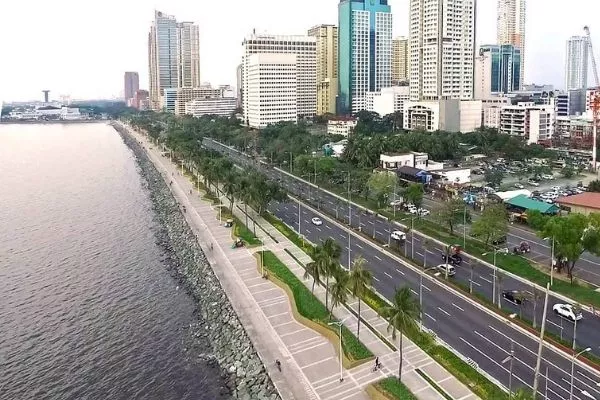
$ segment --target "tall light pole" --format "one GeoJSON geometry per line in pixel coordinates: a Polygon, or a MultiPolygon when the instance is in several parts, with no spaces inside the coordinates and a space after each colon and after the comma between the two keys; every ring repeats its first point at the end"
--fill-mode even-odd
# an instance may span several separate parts
{"type": "Polygon", "coordinates": [[[464,207],[463,224],[463,248],[466,248],[466,221],[467,211],[467,207],[466,202],[464,207]]]}
{"type": "MultiPolygon", "coordinates": [[[[496,292],[497,276],[496,255],[499,249],[495,247],[494,246],[493,255],[493,273],[494,271],[493,278],[493,293],[492,302],[494,305],[496,298],[496,292]]],[[[488,252],[481,254],[485,256],[490,253],[488,252]]]]}
{"type": "Polygon", "coordinates": [[[545,330],[547,314],[547,310],[549,295],[550,284],[547,283],[545,298],[544,306],[542,323],[540,333],[538,351],[535,370],[534,371],[533,396],[533,400],[537,399],[536,398],[539,384],[539,376],[541,363],[541,359],[543,347],[543,341],[545,330]]]}
{"type": "Polygon", "coordinates": [[[550,277],[550,285],[553,286],[553,277],[554,263],[555,263],[554,259],[555,255],[554,256],[555,248],[555,237],[553,236],[551,237],[547,237],[543,239],[546,240],[552,240],[551,251],[551,263],[550,268],[551,266],[550,277]]]}
{"type": "Polygon", "coordinates": [[[351,197],[350,199],[351,193],[350,171],[349,169],[348,172],[348,192],[347,196],[348,202],[348,213],[349,211],[348,217],[349,221],[348,240],[348,271],[350,271],[351,265],[351,239],[350,237],[352,228],[351,221],[351,197]]]}
{"type": "Polygon", "coordinates": [[[510,362],[509,371],[509,400],[511,399],[512,395],[512,382],[513,370],[514,350],[514,341],[511,341],[511,347],[510,351],[509,356],[505,358],[502,362],[502,364],[505,364],[506,362],[510,362]]]}
{"type": "Polygon", "coordinates": [[[342,360],[343,360],[342,339],[342,327],[344,322],[348,317],[340,321],[332,322],[328,323],[329,327],[334,325],[339,327],[339,357],[340,373],[340,377],[339,379],[342,383],[344,379],[343,374],[343,365],[342,360]]]}
{"type": "Polygon", "coordinates": [[[571,365],[570,389],[570,391],[569,400],[573,400],[573,396],[574,378],[574,368],[575,360],[583,353],[591,351],[591,347],[589,347],[572,356],[571,365]]]}

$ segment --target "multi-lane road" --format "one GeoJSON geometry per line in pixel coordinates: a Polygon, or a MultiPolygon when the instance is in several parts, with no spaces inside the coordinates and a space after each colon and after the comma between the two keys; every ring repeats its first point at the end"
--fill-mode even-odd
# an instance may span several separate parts
{"type": "MultiPolygon", "coordinates": [[[[388,299],[392,297],[395,289],[404,285],[409,285],[417,297],[422,292],[424,325],[450,346],[476,363],[479,368],[507,387],[509,379],[509,364],[501,364],[514,347],[513,388],[523,386],[531,389],[538,345],[535,337],[492,313],[435,279],[425,278],[421,287],[421,273],[386,249],[390,230],[395,228],[382,218],[364,212],[353,206],[337,207],[337,216],[342,223],[335,221],[337,199],[332,195],[313,187],[280,171],[267,168],[262,171],[278,181],[290,192],[301,198],[318,198],[320,210],[293,202],[273,204],[270,209],[279,217],[311,241],[317,243],[328,237],[334,238],[342,248],[342,266],[361,254],[366,259],[374,277],[373,287],[388,299]],[[361,231],[379,243],[368,240],[347,229],[348,223],[357,229],[360,223],[361,231]],[[312,225],[311,218],[318,216],[325,222],[320,226],[312,225]]],[[[548,371],[548,380],[542,379],[539,388],[540,398],[553,399],[569,399],[571,359],[563,354],[545,346],[543,353],[541,373],[548,371]]],[[[492,298],[494,270],[466,257],[453,278],[469,285],[472,264],[474,275],[473,284],[474,290],[490,299],[492,298]]],[[[409,232],[405,243],[400,244],[399,249],[414,257],[416,263],[423,264],[425,256],[428,268],[440,263],[442,247],[436,243],[424,246],[424,237],[409,232]]],[[[574,379],[574,399],[600,399],[600,375],[576,363],[574,379]]],[[[583,347],[589,346],[597,355],[600,350],[600,320],[590,315],[586,315],[577,327],[577,344],[583,347]]],[[[559,334],[562,329],[564,339],[571,339],[574,325],[551,314],[551,305],[559,301],[553,297],[550,301],[547,328],[559,334]]],[[[243,165],[254,162],[239,152],[210,141],[205,141],[205,145],[226,153],[237,163],[243,165]]],[[[532,290],[528,285],[509,277],[503,277],[502,287],[519,290],[532,290]]],[[[531,318],[533,307],[530,302],[522,308],[523,316],[531,318]]],[[[502,306],[518,314],[519,307],[502,300],[502,306]]],[[[539,301],[536,310],[540,322],[543,305],[539,301]]]]}

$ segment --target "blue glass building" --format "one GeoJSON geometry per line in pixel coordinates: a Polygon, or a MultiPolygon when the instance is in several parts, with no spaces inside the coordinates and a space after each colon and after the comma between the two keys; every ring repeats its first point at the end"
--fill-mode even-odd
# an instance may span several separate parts
{"type": "Polygon", "coordinates": [[[521,54],[520,49],[512,45],[509,44],[505,45],[485,45],[480,47],[480,56],[484,56],[488,52],[491,58],[491,93],[508,93],[520,90],[520,86],[521,54]]]}
{"type": "Polygon", "coordinates": [[[346,115],[365,109],[365,98],[366,92],[379,90],[383,87],[391,86],[392,28],[392,21],[391,8],[388,4],[388,0],[341,0],[338,6],[338,16],[339,20],[338,29],[338,96],[336,104],[338,114],[346,115]]]}

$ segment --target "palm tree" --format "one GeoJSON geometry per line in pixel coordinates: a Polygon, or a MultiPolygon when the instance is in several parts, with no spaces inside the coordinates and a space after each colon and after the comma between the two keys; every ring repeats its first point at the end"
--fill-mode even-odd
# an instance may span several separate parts
{"type": "Polygon", "coordinates": [[[327,238],[324,242],[323,240],[320,250],[318,252],[320,260],[321,271],[326,279],[326,309],[328,307],[329,279],[335,272],[339,265],[339,259],[341,255],[341,249],[340,245],[331,238],[327,238]]]}
{"type": "Polygon", "coordinates": [[[338,263],[335,271],[333,275],[335,279],[331,286],[331,301],[330,320],[332,316],[333,309],[337,306],[342,304],[346,302],[348,297],[348,287],[349,277],[348,273],[341,268],[338,263]]]}
{"type": "Polygon", "coordinates": [[[238,191],[239,181],[238,175],[234,171],[230,171],[225,175],[223,187],[223,191],[230,204],[230,209],[233,216],[233,209],[235,201],[235,197],[238,191]]]}
{"type": "Polygon", "coordinates": [[[418,303],[413,297],[409,286],[404,287],[396,290],[391,306],[387,306],[382,309],[382,316],[387,319],[389,324],[387,330],[392,333],[392,339],[395,340],[398,331],[400,333],[399,356],[399,370],[398,379],[401,380],[402,367],[403,363],[403,336],[404,332],[415,330],[417,329],[417,323],[420,313],[420,307],[418,303]]]}
{"type": "Polygon", "coordinates": [[[320,271],[319,264],[316,260],[306,265],[304,274],[303,278],[308,280],[309,276],[313,278],[313,282],[311,292],[314,293],[314,289],[315,285],[316,282],[320,282],[320,271]]]}
{"type": "Polygon", "coordinates": [[[365,269],[366,260],[361,256],[354,259],[349,276],[348,288],[354,297],[358,299],[358,314],[357,337],[360,338],[361,303],[361,298],[364,294],[367,288],[371,286],[372,278],[372,274],[369,270],[365,269]]]}

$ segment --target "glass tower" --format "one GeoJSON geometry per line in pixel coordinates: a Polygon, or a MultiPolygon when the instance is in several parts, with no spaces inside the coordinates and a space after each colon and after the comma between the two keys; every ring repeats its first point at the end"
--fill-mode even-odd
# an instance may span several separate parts
{"type": "Polygon", "coordinates": [[[521,73],[521,51],[517,46],[510,45],[486,45],[480,47],[480,55],[484,55],[486,52],[490,52],[491,62],[491,72],[490,87],[492,93],[508,93],[520,90],[521,82],[520,83],[521,73]]]}
{"type": "Polygon", "coordinates": [[[366,91],[377,91],[384,87],[391,87],[392,37],[392,19],[391,8],[388,4],[388,0],[341,0],[338,6],[339,27],[338,32],[339,41],[338,52],[338,87],[337,114],[347,114],[356,113],[366,108],[366,91]]]}

